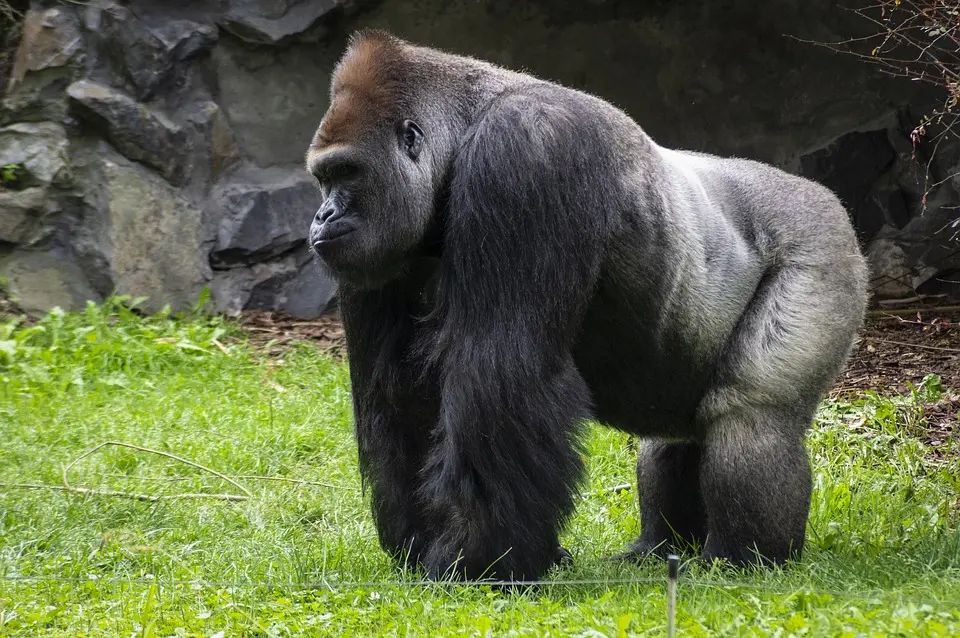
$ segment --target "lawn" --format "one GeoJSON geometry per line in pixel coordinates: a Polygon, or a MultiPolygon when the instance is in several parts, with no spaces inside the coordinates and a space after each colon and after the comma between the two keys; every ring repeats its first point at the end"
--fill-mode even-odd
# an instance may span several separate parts
{"type": "MultiPolygon", "coordinates": [[[[665,635],[666,571],[662,562],[620,567],[603,561],[639,532],[634,492],[609,489],[632,481],[633,455],[625,435],[594,426],[589,433],[589,476],[577,514],[563,534],[576,560],[575,567],[550,572],[547,584],[502,591],[486,586],[429,584],[395,569],[378,547],[356,471],[347,365],[305,343],[284,350],[281,356],[251,342],[238,325],[217,317],[139,316],[118,299],[79,313],[52,312],[37,322],[4,321],[0,333],[0,636],[564,635],[583,636],[665,635]],[[91,493],[46,488],[66,485],[91,493]]],[[[934,449],[924,434],[923,408],[947,390],[933,374],[905,396],[883,396],[860,392],[841,401],[825,401],[809,439],[816,484],[804,559],[781,570],[739,571],[689,562],[679,580],[677,616],[678,636],[787,636],[960,635],[960,442],[956,431],[934,449]]]]}

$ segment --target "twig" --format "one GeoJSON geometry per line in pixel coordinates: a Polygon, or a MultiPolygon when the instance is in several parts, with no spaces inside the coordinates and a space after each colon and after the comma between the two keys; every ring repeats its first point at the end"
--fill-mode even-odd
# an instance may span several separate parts
{"type": "Polygon", "coordinates": [[[0,483],[0,488],[13,489],[44,489],[95,496],[118,497],[153,503],[163,500],[184,499],[201,499],[205,498],[228,501],[248,501],[248,496],[230,494],[208,493],[190,493],[166,495],[152,495],[112,490],[95,489],[51,484],[17,483],[0,483]]]}
{"type": "Polygon", "coordinates": [[[960,354],[960,349],[933,346],[889,340],[868,336],[867,339],[878,342],[909,347],[914,348],[918,348],[960,354]]]}
{"type": "Polygon", "coordinates": [[[883,317],[889,315],[914,315],[919,312],[924,313],[951,312],[960,311],[960,305],[952,305],[948,306],[940,306],[918,307],[898,309],[881,309],[873,310],[868,312],[868,317],[883,317]]]}
{"type": "Polygon", "coordinates": [[[207,472],[231,484],[241,491],[248,497],[252,497],[252,493],[242,485],[225,475],[207,467],[169,453],[127,443],[114,441],[108,441],[98,445],[79,456],[64,467],[62,474],[63,486],[69,488],[68,475],[69,470],[81,460],[103,448],[109,446],[115,446],[128,448],[165,457],[185,464],[207,472]]]}
{"type": "MultiPolygon", "coordinates": [[[[242,480],[270,481],[285,482],[308,486],[316,486],[334,489],[347,489],[346,487],[323,482],[275,476],[245,475],[231,475],[231,478],[242,480]]],[[[200,477],[185,476],[169,477],[143,476],[134,476],[114,473],[112,474],[105,474],[101,476],[112,478],[117,478],[140,481],[171,482],[180,482],[194,480],[200,477]]]]}

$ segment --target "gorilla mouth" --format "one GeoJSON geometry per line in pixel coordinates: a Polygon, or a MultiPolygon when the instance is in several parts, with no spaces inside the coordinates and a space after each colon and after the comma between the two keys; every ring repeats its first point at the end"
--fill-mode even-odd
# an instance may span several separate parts
{"type": "Polygon", "coordinates": [[[332,223],[328,223],[321,226],[313,235],[311,239],[311,243],[314,249],[318,251],[323,249],[327,249],[347,236],[357,230],[356,226],[344,220],[332,223]]]}

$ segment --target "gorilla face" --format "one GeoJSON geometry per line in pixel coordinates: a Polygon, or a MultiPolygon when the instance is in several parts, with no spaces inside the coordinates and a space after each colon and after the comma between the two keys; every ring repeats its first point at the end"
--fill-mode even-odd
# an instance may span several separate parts
{"type": "Polygon", "coordinates": [[[336,99],[319,131],[307,159],[308,169],[318,181],[323,201],[312,222],[308,242],[327,270],[337,279],[365,288],[377,287],[403,274],[410,258],[422,241],[433,215],[433,194],[429,157],[423,153],[428,141],[420,125],[410,118],[397,118],[350,140],[326,142],[337,133],[332,124],[347,132],[366,128],[350,124],[349,113],[361,114],[367,110],[349,101],[336,99]]]}

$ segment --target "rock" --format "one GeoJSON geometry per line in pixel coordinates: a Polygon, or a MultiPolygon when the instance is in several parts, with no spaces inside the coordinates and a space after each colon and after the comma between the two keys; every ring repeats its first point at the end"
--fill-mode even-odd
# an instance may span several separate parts
{"type": "Polygon", "coordinates": [[[865,205],[874,184],[893,164],[897,155],[890,143],[885,129],[866,132],[851,132],[840,137],[826,147],[799,158],[801,175],[815,180],[832,189],[848,209],[861,239],[870,240],[883,224],[884,215],[876,216],[877,211],[865,205]]]}
{"type": "Polygon", "coordinates": [[[17,181],[17,188],[26,188],[32,186],[48,187],[55,184],[61,184],[69,180],[69,170],[66,162],[67,156],[68,142],[64,128],[57,124],[47,122],[43,123],[17,123],[0,129],[0,167],[10,165],[20,165],[24,169],[17,181]]]}
{"type": "Polygon", "coordinates": [[[897,298],[910,296],[914,293],[911,278],[911,270],[907,264],[907,256],[904,250],[894,239],[886,238],[879,238],[869,243],[865,252],[871,274],[871,288],[876,296],[882,298],[897,298]]]}
{"type": "Polygon", "coordinates": [[[145,308],[158,310],[168,302],[175,311],[196,303],[202,288],[212,276],[207,261],[201,211],[171,186],[140,166],[121,163],[117,160],[104,160],[109,217],[108,222],[107,253],[113,281],[118,293],[150,297],[145,308]]]}
{"type": "Polygon", "coordinates": [[[261,44],[276,44],[288,38],[309,30],[322,18],[344,3],[340,0],[275,0],[264,2],[260,0],[231,0],[229,9],[220,24],[224,29],[237,37],[249,42],[261,44]]]}
{"type": "Polygon", "coordinates": [[[57,8],[31,9],[25,15],[22,30],[22,34],[7,90],[12,91],[23,82],[28,73],[63,67],[69,64],[81,49],[83,42],[75,13],[57,8]]]}
{"type": "Polygon", "coordinates": [[[220,220],[210,261],[216,269],[270,259],[286,252],[305,242],[311,221],[319,204],[319,193],[312,179],[303,172],[273,170],[253,171],[248,170],[233,176],[234,181],[224,186],[217,195],[214,215],[220,220]]]}
{"type": "Polygon", "coordinates": [[[20,123],[0,129],[0,213],[0,241],[16,244],[33,244],[46,238],[53,230],[53,219],[59,208],[57,203],[58,189],[67,186],[70,181],[70,171],[66,163],[68,144],[64,128],[51,123],[28,124],[20,123]]]}
{"type": "Polygon", "coordinates": [[[306,47],[291,47],[279,51],[258,49],[253,51],[230,38],[224,37],[211,54],[211,61],[220,83],[217,100],[232,125],[242,153],[260,166],[268,166],[285,164],[302,166],[304,154],[328,104],[329,73],[335,61],[333,52],[326,53],[324,58],[317,50],[306,47]],[[301,72],[302,68],[310,68],[309,79],[301,72]]]}
{"type": "Polygon", "coordinates": [[[283,283],[273,301],[275,308],[293,316],[301,318],[310,318],[329,313],[333,308],[336,298],[337,289],[335,283],[324,275],[308,248],[304,247],[303,252],[307,255],[307,259],[302,260],[295,275],[283,283]]]}
{"type": "Polygon", "coordinates": [[[51,230],[50,226],[42,224],[47,213],[47,198],[45,189],[38,187],[17,191],[0,189],[0,242],[16,244],[29,244],[38,242],[47,236],[51,230]]]}
{"type": "Polygon", "coordinates": [[[326,313],[330,308],[336,293],[336,285],[322,274],[314,258],[305,245],[282,257],[271,261],[257,263],[250,267],[240,267],[216,271],[211,288],[212,299],[219,310],[234,315],[245,309],[278,310],[299,318],[312,318],[326,313]]]}
{"type": "Polygon", "coordinates": [[[189,170],[189,157],[188,138],[182,128],[159,113],[148,108],[115,89],[84,80],[69,85],[67,92],[81,117],[104,131],[108,140],[127,158],[142,162],[160,172],[167,180],[176,185],[181,184],[189,170]]]}
{"type": "Polygon", "coordinates": [[[0,272],[7,281],[10,294],[16,304],[26,312],[33,314],[44,313],[57,306],[65,310],[82,310],[88,300],[101,301],[100,297],[92,290],[83,272],[71,258],[68,252],[62,249],[43,252],[28,250],[18,250],[0,261],[0,272]]]}
{"type": "Polygon", "coordinates": [[[242,156],[231,126],[222,109],[214,102],[208,101],[200,106],[199,115],[193,120],[201,131],[205,143],[205,147],[209,160],[210,181],[216,181],[227,171],[241,162],[242,156]]]}
{"type": "Polygon", "coordinates": [[[134,9],[114,4],[103,12],[100,21],[100,35],[104,38],[107,51],[126,77],[135,88],[135,95],[139,101],[146,101],[162,90],[182,79],[184,63],[208,51],[217,42],[218,32],[213,25],[167,16],[137,16],[134,9]]]}

